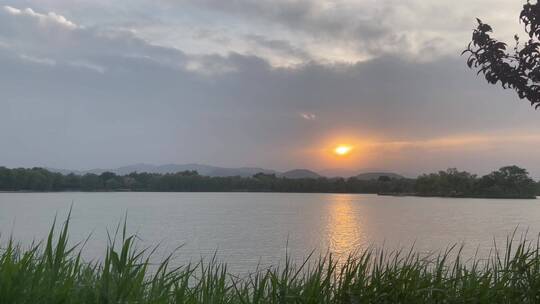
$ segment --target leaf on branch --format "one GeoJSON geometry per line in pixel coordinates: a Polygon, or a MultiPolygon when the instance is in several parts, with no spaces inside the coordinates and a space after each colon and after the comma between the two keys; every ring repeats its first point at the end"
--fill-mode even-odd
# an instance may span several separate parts
{"type": "Polygon", "coordinates": [[[469,68],[477,70],[477,75],[482,74],[488,83],[493,84],[499,83],[505,89],[511,89],[515,91],[521,99],[527,99],[536,109],[540,108],[540,0],[536,1],[527,1],[520,15],[520,22],[524,23],[525,31],[531,39],[522,46],[519,42],[519,37],[516,33],[514,36],[515,44],[513,47],[514,52],[511,54],[507,52],[508,44],[493,38],[490,35],[493,31],[492,27],[481,20],[482,19],[476,18],[478,24],[477,28],[473,31],[472,39],[462,54],[469,54],[466,63],[469,68]]]}

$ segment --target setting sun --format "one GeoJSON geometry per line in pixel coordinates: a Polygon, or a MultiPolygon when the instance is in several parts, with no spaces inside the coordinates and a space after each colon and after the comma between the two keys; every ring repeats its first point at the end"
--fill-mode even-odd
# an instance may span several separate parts
{"type": "Polygon", "coordinates": [[[334,153],[340,156],[344,156],[350,153],[352,149],[352,147],[351,146],[341,145],[334,149],[334,153]]]}

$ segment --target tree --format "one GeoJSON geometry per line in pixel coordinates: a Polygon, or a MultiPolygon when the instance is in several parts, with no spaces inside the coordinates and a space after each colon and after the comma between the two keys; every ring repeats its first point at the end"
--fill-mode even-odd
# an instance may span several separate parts
{"type": "Polygon", "coordinates": [[[64,186],[63,184],[64,189],[71,190],[79,189],[81,185],[81,177],[78,175],[73,174],[75,173],[69,173],[68,175],[64,176],[64,186]]]}
{"type": "Polygon", "coordinates": [[[103,188],[103,183],[99,176],[95,174],[94,174],[89,173],[82,176],[80,181],[81,189],[87,191],[93,191],[98,190],[103,188]]]}
{"type": "Polygon", "coordinates": [[[253,175],[253,178],[258,179],[264,180],[265,179],[277,179],[276,174],[268,174],[261,172],[260,172],[253,175]]]}
{"type": "Polygon", "coordinates": [[[467,64],[470,68],[478,70],[478,74],[483,74],[488,83],[493,84],[500,83],[504,89],[513,89],[518,95],[520,99],[527,99],[537,110],[540,106],[540,1],[533,2],[529,1],[524,5],[519,18],[524,25],[525,31],[529,38],[527,42],[521,44],[518,35],[515,35],[515,46],[512,51],[508,51],[508,45],[489,36],[493,31],[491,26],[484,23],[479,19],[477,28],[473,31],[472,40],[463,54],[469,54],[467,64]]]}
{"type": "Polygon", "coordinates": [[[527,170],[516,166],[507,166],[482,177],[478,182],[478,191],[490,195],[488,196],[505,197],[535,197],[536,191],[536,184],[529,176],[527,170]]]}
{"type": "Polygon", "coordinates": [[[455,168],[450,168],[445,171],[441,171],[427,175],[422,175],[417,178],[416,185],[416,191],[423,195],[461,196],[470,195],[474,186],[476,176],[465,171],[460,171],[455,168]]]}
{"type": "Polygon", "coordinates": [[[116,174],[112,172],[107,171],[102,173],[99,176],[104,182],[110,179],[118,177],[117,176],[116,174]]]}
{"type": "Polygon", "coordinates": [[[44,169],[38,167],[30,169],[32,170],[27,171],[28,178],[28,182],[27,186],[28,190],[46,191],[50,191],[52,188],[54,180],[54,175],[50,172],[44,169]]]}
{"type": "Polygon", "coordinates": [[[13,185],[13,181],[12,170],[9,169],[5,167],[0,167],[0,189],[5,190],[9,190],[14,188],[13,185]]]}
{"type": "Polygon", "coordinates": [[[108,190],[116,190],[122,187],[122,185],[121,181],[118,180],[118,178],[111,178],[105,181],[105,188],[108,190]]]}
{"type": "Polygon", "coordinates": [[[384,175],[380,176],[379,175],[378,181],[381,182],[390,182],[391,180],[392,179],[388,176],[384,175]]]}

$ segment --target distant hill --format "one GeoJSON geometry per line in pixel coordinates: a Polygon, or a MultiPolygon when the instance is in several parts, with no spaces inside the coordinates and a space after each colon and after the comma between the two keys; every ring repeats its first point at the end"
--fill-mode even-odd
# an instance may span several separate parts
{"type": "Polygon", "coordinates": [[[119,175],[126,175],[133,172],[138,172],[157,173],[161,174],[172,173],[187,171],[197,171],[200,175],[216,177],[234,176],[249,177],[261,172],[267,174],[279,174],[279,172],[272,170],[262,168],[252,167],[228,168],[207,165],[195,164],[172,164],[162,165],[140,164],[125,166],[112,169],[71,170],[47,168],[48,170],[65,174],[73,173],[78,174],[84,174],[88,173],[99,174],[109,171],[119,175]]]}
{"type": "Polygon", "coordinates": [[[79,175],[83,175],[88,173],[99,174],[109,171],[119,175],[126,175],[135,172],[142,173],[142,172],[163,174],[187,171],[197,171],[200,175],[214,177],[222,177],[233,176],[250,177],[258,173],[271,174],[292,179],[329,177],[330,178],[339,176],[344,177],[354,176],[362,180],[368,180],[377,179],[381,176],[386,176],[399,179],[404,177],[394,173],[380,172],[376,171],[365,173],[360,173],[343,169],[338,169],[322,171],[320,174],[308,169],[296,169],[284,172],[280,172],[268,169],[256,167],[248,167],[230,168],[199,164],[167,164],[163,165],[141,164],[136,164],[112,169],[71,170],[47,168],[49,171],[61,173],[65,175],[72,173],[79,175]]]}
{"type": "Polygon", "coordinates": [[[271,174],[279,174],[279,172],[273,170],[255,167],[228,168],[223,168],[217,167],[206,174],[202,175],[226,177],[227,176],[235,176],[250,177],[258,173],[271,174]]]}
{"type": "Polygon", "coordinates": [[[319,173],[321,175],[329,178],[340,177],[346,178],[354,176],[360,174],[359,170],[353,170],[347,169],[337,168],[335,169],[328,169],[320,170],[319,173]]]}
{"type": "Polygon", "coordinates": [[[391,178],[392,179],[401,179],[405,177],[395,173],[383,172],[367,172],[369,173],[364,173],[354,176],[357,178],[361,180],[375,180],[382,176],[387,176],[391,178]]]}
{"type": "Polygon", "coordinates": [[[279,176],[291,179],[313,178],[319,178],[322,176],[317,173],[313,171],[305,169],[294,169],[296,170],[291,170],[283,173],[279,176]]]}
{"type": "Polygon", "coordinates": [[[354,177],[358,175],[362,174],[365,172],[382,172],[386,171],[380,168],[373,167],[373,168],[369,167],[365,167],[363,168],[356,169],[344,168],[331,168],[318,171],[319,174],[323,176],[331,178],[340,177],[345,178],[354,177]]]}

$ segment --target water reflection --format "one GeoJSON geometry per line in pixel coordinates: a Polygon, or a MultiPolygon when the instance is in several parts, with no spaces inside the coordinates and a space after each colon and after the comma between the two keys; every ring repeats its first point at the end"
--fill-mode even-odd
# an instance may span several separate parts
{"type": "MultiPolygon", "coordinates": [[[[531,237],[540,231],[540,205],[537,200],[491,200],[396,197],[371,195],[242,193],[73,193],[0,193],[0,235],[7,236],[13,231],[14,238],[27,244],[45,238],[56,212],[59,219],[64,219],[74,201],[70,238],[75,242],[84,241],[91,232],[92,236],[85,248],[82,256],[88,261],[100,258],[107,243],[107,226],[112,231],[128,211],[128,232],[138,234],[141,247],[152,247],[160,243],[158,258],[165,256],[183,243],[174,262],[175,267],[198,260],[202,257],[211,258],[216,251],[229,265],[233,273],[249,272],[261,265],[275,265],[283,261],[285,249],[299,264],[314,249],[323,255],[328,249],[339,255],[371,246],[388,248],[408,248],[415,242],[417,251],[428,252],[444,249],[448,245],[465,241],[464,257],[474,257],[478,247],[480,255],[493,249],[493,240],[502,245],[517,226],[529,230],[531,237]]],[[[5,239],[0,237],[0,247],[5,239]]]]}
{"type": "Polygon", "coordinates": [[[363,242],[364,236],[362,235],[363,229],[362,230],[363,220],[358,211],[359,211],[354,204],[358,204],[358,201],[354,202],[359,198],[351,195],[332,195],[331,202],[328,206],[328,217],[327,228],[328,242],[329,249],[332,253],[340,255],[346,255],[356,250],[361,249],[360,247],[363,242]]]}

